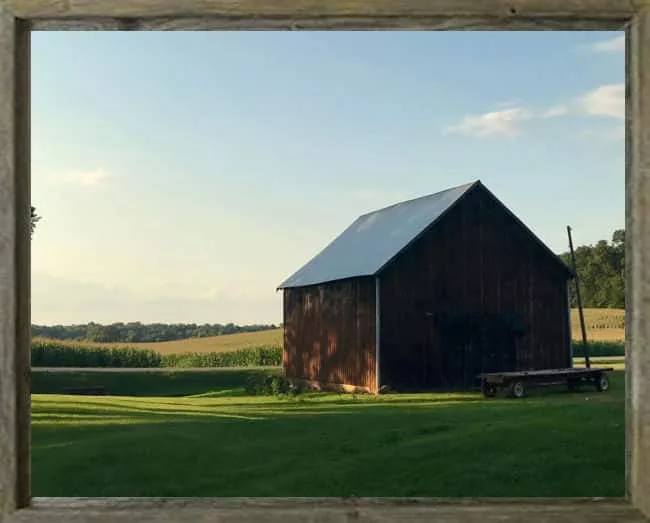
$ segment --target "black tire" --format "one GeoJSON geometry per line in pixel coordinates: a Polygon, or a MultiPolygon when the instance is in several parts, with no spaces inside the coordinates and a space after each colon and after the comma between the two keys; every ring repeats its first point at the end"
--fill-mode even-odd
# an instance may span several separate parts
{"type": "Polygon", "coordinates": [[[595,379],[596,389],[599,392],[607,391],[609,388],[609,381],[608,377],[606,373],[602,373],[595,379]]]}
{"type": "Polygon", "coordinates": [[[510,388],[511,396],[518,399],[522,398],[525,394],[525,387],[523,381],[516,381],[511,384],[510,388]]]}
{"type": "Polygon", "coordinates": [[[484,396],[485,397],[495,397],[497,393],[497,389],[496,385],[483,381],[482,386],[482,392],[484,396]]]}

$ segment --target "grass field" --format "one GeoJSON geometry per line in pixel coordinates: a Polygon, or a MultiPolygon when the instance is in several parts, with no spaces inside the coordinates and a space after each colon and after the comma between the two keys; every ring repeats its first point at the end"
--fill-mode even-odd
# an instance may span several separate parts
{"type": "Polygon", "coordinates": [[[503,397],[487,400],[474,393],[361,396],[313,393],[290,399],[246,396],[242,384],[251,371],[221,370],[212,372],[106,373],[55,374],[33,373],[34,392],[60,392],[66,385],[103,383],[114,396],[88,397],[35,393],[32,397],[33,495],[38,496],[532,496],[623,496],[624,483],[624,371],[613,373],[611,389],[604,393],[592,392],[568,393],[559,389],[537,390],[521,401],[503,397]]]}

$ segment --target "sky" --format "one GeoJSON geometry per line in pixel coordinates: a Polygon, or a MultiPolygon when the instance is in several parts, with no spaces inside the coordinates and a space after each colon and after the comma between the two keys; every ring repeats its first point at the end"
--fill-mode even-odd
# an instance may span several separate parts
{"type": "Polygon", "coordinates": [[[283,303],[276,287],[329,243],[361,213],[479,179],[555,252],[567,251],[566,225],[572,225],[574,245],[596,243],[624,225],[624,33],[620,32],[372,32],[37,32],[32,35],[32,203],[41,217],[32,241],[32,322],[37,324],[106,323],[119,321],[217,323],[280,323],[283,303]]]}

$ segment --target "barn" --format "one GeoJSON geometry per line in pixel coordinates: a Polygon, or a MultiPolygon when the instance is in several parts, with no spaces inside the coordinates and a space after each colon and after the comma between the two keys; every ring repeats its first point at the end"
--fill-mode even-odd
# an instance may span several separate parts
{"type": "Polygon", "coordinates": [[[284,339],[283,367],[286,376],[313,385],[378,392],[384,385],[395,390],[448,390],[471,387],[481,372],[572,367],[568,285],[574,273],[478,180],[362,215],[310,261],[282,283],[284,339]]]}

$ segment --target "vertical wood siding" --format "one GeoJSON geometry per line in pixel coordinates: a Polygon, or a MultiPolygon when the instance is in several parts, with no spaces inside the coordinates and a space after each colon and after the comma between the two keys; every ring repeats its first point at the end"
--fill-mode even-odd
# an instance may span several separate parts
{"type": "Polygon", "coordinates": [[[325,284],[284,290],[284,344],[283,367],[287,377],[327,383],[361,386],[375,391],[375,278],[358,278],[325,284]]]}
{"type": "Polygon", "coordinates": [[[513,218],[480,187],[470,193],[432,228],[399,255],[381,274],[381,383],[406,388],[449,388],[474,385],[476,373],[493,370],[517,370],[566,367],[570,352],[567,313],[565,273],[513,218]]]}

